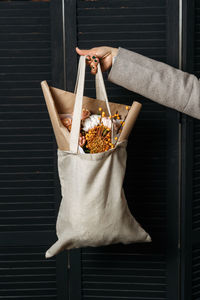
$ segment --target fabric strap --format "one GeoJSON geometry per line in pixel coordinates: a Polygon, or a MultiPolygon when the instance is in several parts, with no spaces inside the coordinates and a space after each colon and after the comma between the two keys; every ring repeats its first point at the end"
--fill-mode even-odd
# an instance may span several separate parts
{"type": "Polygon", "coordinates": [[[106,102],[106,104],[109,115],[111,115],[111,113],[110,109],[107,95],[106,91],[103,77],[100,64],[98,64],[98,69],[97,73],[95,77],[96,93],[96,97],[98,100],[102,100],[106,102]]]}
{"type": "Polygon", "coordinates": [[[86,60],[85,56],[80,56],[79,62],[78,75],[79,77],[77,87],[77,91],[75,99],[74,110],[73,115],[73,119],[70,137],[70,151],[74,153],[77,153],[78,151],[78,144],[80,132],[80,126],[82,107],[83,95],[84,91],[85,75],[85,65],[86,67],[85,58],[86,60]]]}
{"type": "MultiPolygon", "coordinates": [[[[75,102],[73,115],[73,119],[70,137],[70,151],[74,153],[78,153],[78,144],[80,132],[81,115],[82,111],[83,96],[84,92],[85,76],[86,60],[86,56],[80,56],[79,61],[76,83],[74,91],[75,95],[76,93],[75,102]]],[[[96,84],[96,97],[100,100],[106,101],[106,105],[108,110],[109,115],[111,115],[109,104],[105,87],[102,73],[101,68],[99,63],[98,65],[98,72],[97,72],[95,80],[96,84]]]]}
{"type": "MultiPolygon", "coordinates": [[[[98,64],[98,70],[95,76],[95,81],[96,95],[96,99],[101,100],[106,102],[106,104],[109,115],[111,115],[111,113],[108,100],[107,93],[105,87],[104,81],[100,64],[98,64]]],[[[80,72],[81,64],[79,59],[79,62],[77,74],[76,82],[74,90],[75,95],[77,93],[77,89],[80,76],[80,72]]]]}

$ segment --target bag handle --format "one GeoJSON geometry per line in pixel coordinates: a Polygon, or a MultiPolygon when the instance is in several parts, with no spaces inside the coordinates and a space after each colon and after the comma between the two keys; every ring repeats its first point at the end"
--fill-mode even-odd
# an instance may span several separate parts
{"type": "MultiPolygon", "coordinates": [[[[96,99],[101,100],[106,102],[106,104],[109,115],[111,115],[111,113],[108,100],[107,93],[105,87],[104,81],[100,64],[100,62],[97,67],[97,71],[98,70],[95,76],[95,81],[96,95],[96,99]]],[[[78,66],[76,82],[74,90],[74,94],[76,94],[80,76],[80,67],[81,69],[80,59],[79,62],[78,66]]]]}
{"type": "MultiPolygon", "coordinates": [[[[72,125],[70,137],[70,151],[74,153],[78,153],[78,144],[80,132],[80,128],[82,109],[83,98],[84,90],[85,76],[86,60],[86,56],[80,56],[79,60],[79,64],[78,68],[77,77],[75,88],[76,95],[75,100],[72,125]]],[[[104,100],[106,103],[109,114],[111,114],[108,100],[106,92],[102,74],[100,64],[98,64],[98,71],[96,76],[97,80],[97,90],[103,92],[100,94],[104,96],[104,100]]]]}
{"type": "Polygon", "coordinates": [[[78,143],[80,132],[80,126],[82,109],[82,105],[84,89],[85,77],[85,69],[86,63],[85,61],[86,57],[84,56],[80,56],[79,60],[78,77],[77,91],[75,99],[74,109],[73,114],[73,118],[71,130],[70,139],[70,151],[74,153],[77,153],[78,151],[78,143]]]}
{"type": "Polygon", "coordinates": [[[105,87],[104,81],[101,68],[100,63],[98,65],[98,69],[97,73],[95,77],[96,94],[96,98],[99,100],[102,100],[106,102],[106,104],[109,115],[111,115],[111,113],[108,99],[107,94],[105,87]]]}

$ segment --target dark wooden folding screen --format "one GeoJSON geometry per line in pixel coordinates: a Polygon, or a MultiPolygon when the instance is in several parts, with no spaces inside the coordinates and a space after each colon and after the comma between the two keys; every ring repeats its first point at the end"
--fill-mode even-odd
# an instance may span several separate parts
{"type": "MultiPolygon", "coordinates": [[[[199,142],[200,126],[198,121],[152,102],[107,81],[105,77],[108,94],[110,101],[130,104],[134,99],[143,103],[143,108],[129,142],[127,171],[124,185],[130,209],[142,225],[151,235],[153,242],[149,244],[116,245],[105,247],[66,251],[47,261],[44,257],[45,250],[56,240],[55,223],[60,200],[59,183],[56,170],[56,146],[48,115],[40,88],[40,81],[45,79],[52,85],[73,91],[76,76],[77,58],[74,47],[87,48],[103,45],[126,48],[177,67],[181,67],[186,71],[195,72],[198,77],[200,71],[199,48],[200,8],[199,1],[183,1],[183,35],[180,29],[180,1],[176,0],[56,0],[46,1],[0,1],[0,130],[1,134],[0,147],[0,215],[0,299],[48,299],[93,300],[97,299],[116,300],[134,299],[139,300],[200,300],[200,278],[199,267],[200,259],[199,216],[200,202],[199,194],[200,146],[199,142]]],[[[94,78],[87,69],[85,95],[94,96],[94,78]]]]}
{"type": "MultiPolygon", "coordinates": [[[[199,268],[200,260],[200,183],[199,179],[200,169],[200,121],[183,115],[182,118],[182,178],[181,217],[182,215],[180,236],[181,240],[181,283],[186,283],[181,285],[181,294],[183,300],[191,299],[193,300],[200,299],[200,272],[199,268]]],[[[196,0],[188,1],[184,1],[183,12],[183,16],[184,20],[183,25],[183,70],[195,74],[199,79],[200,75],[200,2],[196,0]]]]}

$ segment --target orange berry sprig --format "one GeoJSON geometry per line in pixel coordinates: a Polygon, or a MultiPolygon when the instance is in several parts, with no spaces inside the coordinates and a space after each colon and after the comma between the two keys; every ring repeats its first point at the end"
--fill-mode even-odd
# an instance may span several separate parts
{"type": "Polygon", "coordinates": [[[99,118],[101,124],[102,122],[102,109],[103,108],[99,107],[100,117],[99,118]]]}
{"type": "Polygon", "coordinates": [[[90,129],[88,133],[86,135],[86,143],[87,141],[86,147],[90,152],[91,153],[96,153],[108,151],[110,149],[114,148],[114,146],[111,142],[111,130],[102,124],[99,125],[94,127],[95,128],[90,129]]]}
{"type": "Polygon", "coordinates": [[[117,120],[121,119],[120,118],[118,111],[116,111],[116,112],[112,117],[113,119],[117,120]]]}

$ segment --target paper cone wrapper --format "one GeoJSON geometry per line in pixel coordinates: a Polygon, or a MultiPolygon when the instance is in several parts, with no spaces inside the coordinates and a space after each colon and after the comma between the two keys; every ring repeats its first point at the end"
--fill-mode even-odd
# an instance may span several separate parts
{"type": "MultiPolygon", "coordinates": [[[[54,132],[57,143],[59,150],[69,151],[70,133],[67,129],[63,124],[60,118],[60,114],[73,114],[75,99],[76,95],[73,93],[52,87],[48,86],[47,81],[42,81],[41,84],[42,89],[50,118],[54,132]]],[[[110,107],[112,115],[116,113],[116,110],[121,115],[122,119],[126,118],[124,127],[123,128],[119,140],[120,141],[127,139],[133,127],[142,106],[140,103],[134,101],[128,113],[127,106],[123,104],[109,102],[110,107]]],[[[99,114],[99,107],[108,114],[106,104],[104,101],[91,98],[83,96],[83,107],[87,108],[92,114],[99,114]]]]}
{"type": "Polygon", "coordinates": [[[128,139],[129,136],[133,128],[139,114],[142,107],[142,105],[138,102],[134,101],[132,105],[126,118],[125,123],[123,127],[122,131],[119,137],[119,142],[124,140],[128,139]]]}

